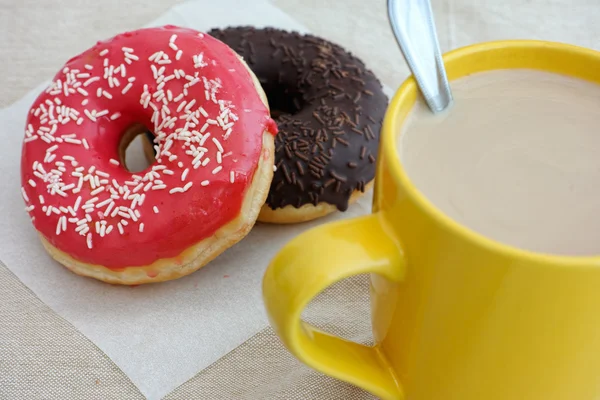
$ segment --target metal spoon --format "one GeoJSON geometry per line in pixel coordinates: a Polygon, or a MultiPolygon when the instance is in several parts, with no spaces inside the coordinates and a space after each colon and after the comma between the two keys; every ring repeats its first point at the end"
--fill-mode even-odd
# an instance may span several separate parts
{"type": "Polygon", "coordinates": [[[435,114],[444,110],[452,103],[453,99],[440,51],[430,0],[388,0],[388,14],[391,26],[404,57],[429,107],[435,114]]]}

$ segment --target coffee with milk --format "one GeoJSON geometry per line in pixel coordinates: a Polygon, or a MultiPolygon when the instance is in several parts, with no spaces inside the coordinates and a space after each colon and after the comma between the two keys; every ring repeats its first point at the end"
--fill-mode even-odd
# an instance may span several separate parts
{"type": "Polygon", "coordinates": [[[414,185],[435,206],[457,222],[491,239],[526,250],[561,255],[585,255],[600,254],[600,85],[574,78],[535,70],[498,70],[473,74],[451,82],[455,102],[450,109],[439,115],[432,114],[424,102],[418,100],[406,121],[397,142],[400,159],[414,185]]]}

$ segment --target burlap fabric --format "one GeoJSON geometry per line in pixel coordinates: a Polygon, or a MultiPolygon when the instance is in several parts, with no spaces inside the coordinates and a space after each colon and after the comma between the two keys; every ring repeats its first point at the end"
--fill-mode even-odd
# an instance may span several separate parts
{"type": "MultiPolygon", "coordinates": [[[[0,399],[124,399],[143,399],[142,395],[123,373],[92,343],[71,325],[46,306],[0,262],[0,399]]],[[[170,8],[177,0],[150,1],[146,0],[0,0],[0,53],[2,61],[0,108],[7,106],[53,74],[69,56],[83,50],[99,38],[146,24],[170,8]]],[[[479,41],[513,38],[534,38],[563,41],[599,49],[600,25],[600,3],[596,0],[504,0],[432,0],[443,50],[479,41]]],[[[262,331],[178,388],[167,396],[168,400],[183,399],[372,399],[370,395],[352,386],[326,377],[305,367],[286,352],[270,328],[262,331]]],[[[383,0],[271,0],[279,7],[317,34],[339,41],[363,59],[389,87],[396,88],[407,75],[407,69],[389,29],[383,0]]],[[[358,277],[336,285],[314,301],[306,312],[305,318],[326,330],[362,343],[370,342],[368,287],[366,277],[358,277]]]]}

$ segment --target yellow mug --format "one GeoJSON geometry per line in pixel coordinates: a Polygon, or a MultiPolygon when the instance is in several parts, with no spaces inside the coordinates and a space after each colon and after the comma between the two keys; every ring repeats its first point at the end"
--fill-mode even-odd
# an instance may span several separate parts
{"type": "MultiPolygon", "coordinates": [[[[373,213],[369,216],[322,225],[295,238],[274,258],[264,277],[263,294],[270,321],[286,347],[299,359],[316,370],[356,385],[383,399],[438,400],[600,400],[600,257],[568,257],[545,255],[517,249],[491,240],[460,225],[435,208],[411,183],[397,155],[396,142],[401,126],[417,97],[417,86],[410,78],[400,88],[391,102],[384,121],[375,185],[373,213]],[[370,347],[346,341],[320,331],[299,319],[303,308],[323,289],[341,279],[361,273],[370,273],[373,329],[376,346],[370,347]]],[[[449,52],[444,58],[450,80],[477,72],[496,69],[529,68],[569,75],[600,83],[600,52],[563,44],[535,41],[505,41],[480,44],[449,52]]]]}

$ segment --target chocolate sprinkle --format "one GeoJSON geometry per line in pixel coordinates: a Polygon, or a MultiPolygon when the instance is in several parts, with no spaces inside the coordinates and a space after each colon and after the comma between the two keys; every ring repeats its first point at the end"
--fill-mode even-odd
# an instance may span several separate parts
{"type": "Polygon", "coordinates": [[[375,174],[374,155],[378,153],[379,134],[387,102],[380,83],[371,71],[366,68],[363,62],[337,45],[317,37],[269,28],[234,27],[221,30],[215,29],[208,33],[235,49],[246,61],[261,83],[268,97],[273,117],[278,124],[279,132],[275,140],[277,166],[266,203],[274,210],[289,205],[296,207],[323,202],[332,204],[342,211],[347,210],[349,198],[355,190],[364,191],[365,185],[373,179],[375,174]]]}

